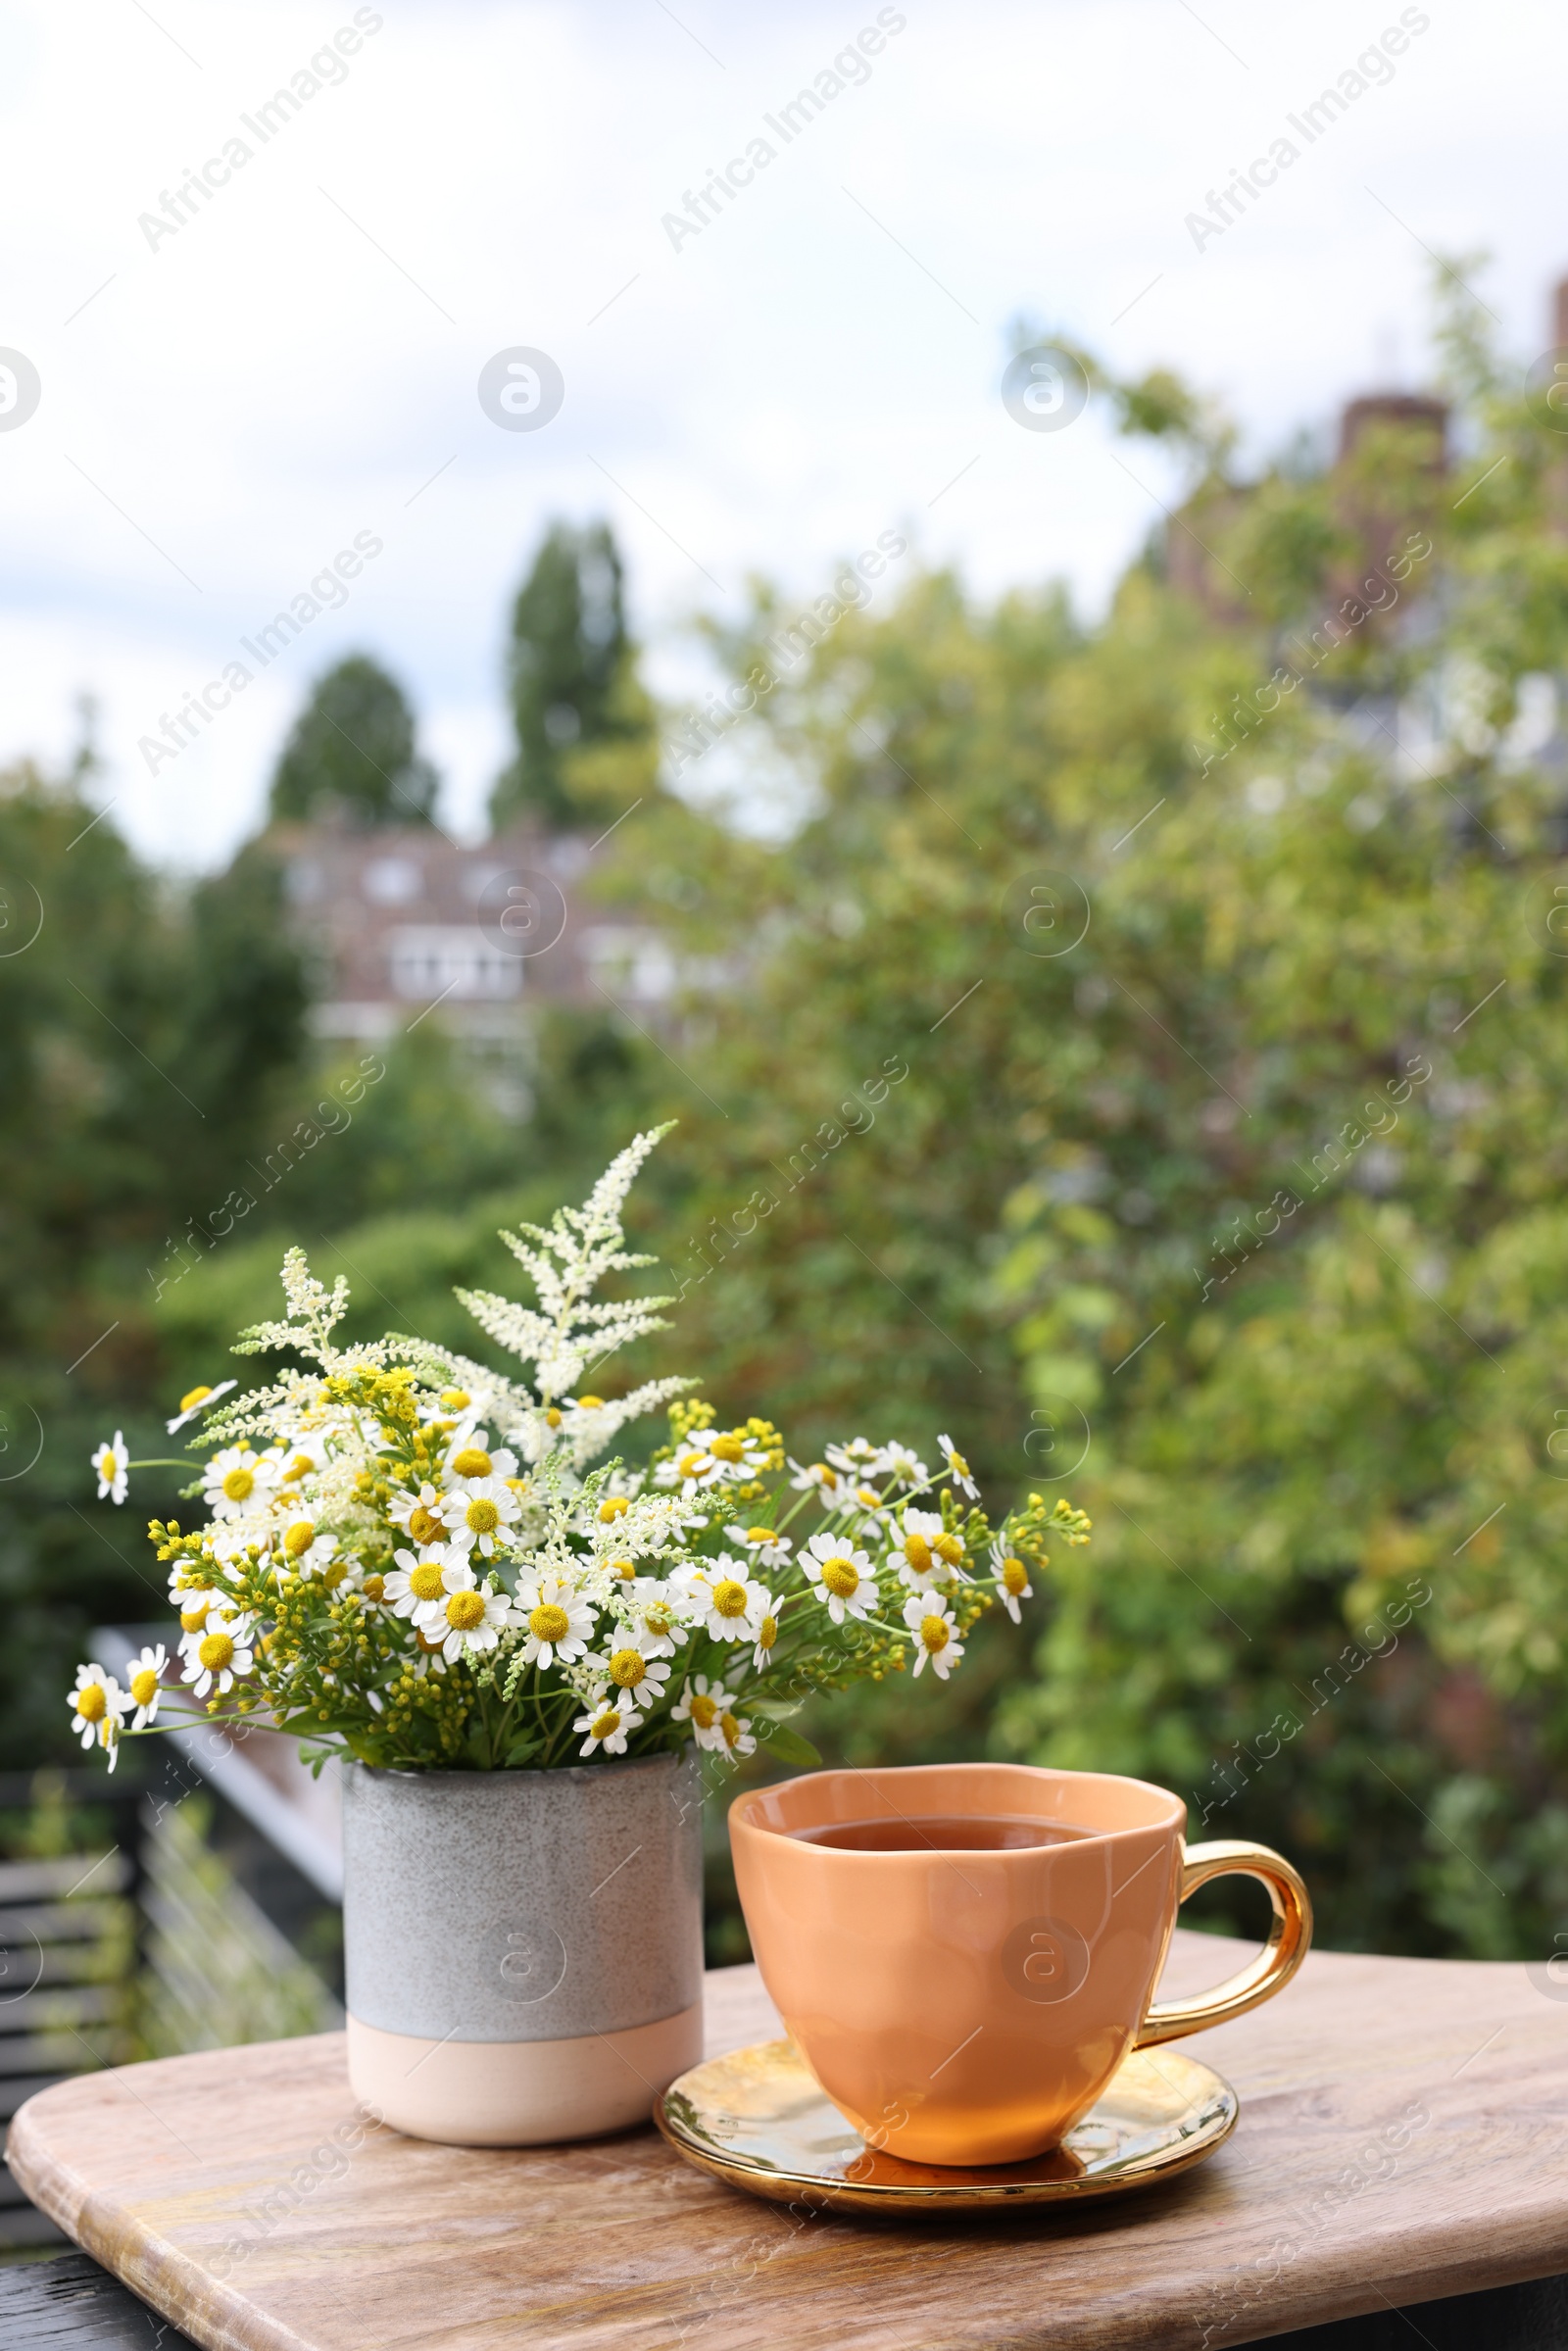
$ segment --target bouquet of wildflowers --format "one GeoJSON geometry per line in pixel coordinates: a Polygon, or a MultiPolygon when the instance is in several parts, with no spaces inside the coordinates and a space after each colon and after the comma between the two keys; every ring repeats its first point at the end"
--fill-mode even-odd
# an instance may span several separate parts
{"type": "MultiPolygon", "coordinates": [[[[633,1177],[663,1129],[641,1135],[612,1163],[582,1207],[502,1238],[533,1280],[536,1307],[488,1294],[458,1293],[484,1332],[531,1370],[530,1381],[503,1379],[476,1362],[403,1337],[340,1348],[332,1337],[349,1301],[341,1276],[329,1294],[292,1249],[281,1270],[287,1318],[246,1332],[236,1352],[289,1351],[301,1361],[270,1386],[232,1396],[233,1381],[187,1396],[170,1431],[200,1420],[202,1524],[151,1523],[179,1625],[177,1640],[142,1650],[122,1687],[96,1663],[80,1667],[69,1703],[83,1744],[107,1749],[161,1721],[251,1718],[301,1737],[315,1760],[336,1753],[387,1768],[542,1768],[683,1745],[743,1757],[760,1743],[784,1762],[816,1760],[786,1720],[812,1690],[904,1669],[949,1676],[979,1614],[999,1602],[1016,1622],[1050,1540],[1086,1543],[1089,1519],[1036,1494],[999,1529],[987,1519],[965,1460],[943,1435],[934,1469],[906,1446],[853,1441],[803,1467],[764,1418],[726,1429],[679,1377],[649,1382],[611,1401],[578,1385],[623,1345],[661,1327],[668,1298],[594,1298],[603,1278],[654,1262],[625,1249],[619,1215],[633,1177]],[[662,1405],[671,1436],[643,1469],[601,1458],[624,1425],[662,1405]]],[[[131,1463],[119,1434],[94,1456],[101,1494],[122,1501],[131,1463]]]]}

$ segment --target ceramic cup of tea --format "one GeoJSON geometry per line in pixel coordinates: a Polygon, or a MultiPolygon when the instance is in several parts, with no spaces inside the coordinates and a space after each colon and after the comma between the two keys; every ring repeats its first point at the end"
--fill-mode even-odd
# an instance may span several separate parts
{"type": "Polygon", "coordinates": [[[1284,1987],[1305,1955],[1311,1934],[1310,1898],[1293,1865],[1264,1846],[1236,1840],[1186,1846],[1184,1802],[1166,1789],[1115,1775],[984,1763],[811,1774],[738,1797],[728,1815],[736,1880],[756,1959],[768,1993],[819,2085],[874,2146],[914,2162],[966,2167],[1014,2163],[1050,2150],[1100,2096],[1127,2052],[1235,2018],[1284,1987]],[[1269,1940],[1258,1958],[1202,1997],[1153,2003],[1179,1905],[1202,1883],[1229,1872],[1259,1879],[1273,1903],[1269,1940]]]}

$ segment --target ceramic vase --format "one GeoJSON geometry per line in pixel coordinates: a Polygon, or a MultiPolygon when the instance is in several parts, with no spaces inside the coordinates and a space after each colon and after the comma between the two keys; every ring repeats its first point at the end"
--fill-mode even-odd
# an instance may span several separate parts
{"type": "Polygon", "coordinates": [[[346,1766],[343,1777],[345,1967],[349,2070],[356,2096],[394,2128],[417,2137],[465,2145],[525,2145],[591,2137],[647,2121],[656,2096],[702,2056],[702,1786],[694,1749],[686,1752],[543,1771],[412,1773],[346,1766]]]}

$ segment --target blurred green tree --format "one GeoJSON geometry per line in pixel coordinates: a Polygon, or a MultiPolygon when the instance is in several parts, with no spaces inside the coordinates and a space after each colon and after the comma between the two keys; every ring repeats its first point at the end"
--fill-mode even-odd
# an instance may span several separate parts
{"type": "Polygon", "coordinates": [[[515,757],[496,784],[491,803],[492,824],[498,831],[525,816],[549,828],[598,817],[618,795],[625,748],[650,737],[649,707],[636,678],[634,655],[624,622],[622,563],[608,526],[600,522],[579,529],[559,521],[551,526],[514,604],[508,657],[508,689],[516,739],[515,757]],[[601,747],[623,756],[612,759],[606,780],[602,760],[587,757],[601,747]]]}
{"type": "MultiPolygon", "coordinates": [[[[670,913],[690,943],[728,938],[732,982],[695,998],[665,1102],[684,1115],[662,1173],[684,1303],[671,1357],[703,1364],[726,1409],[775,1411],[802,1453],[846,1419],[927,1445],[950,1429],[999,1494],[1049,1478],[1095,1514],[1098,1538],[1040,1593],[1030,1655],[1005,1624],[990,1627],[934,1716],[895,1683],[820,1713],[810,1735],[851,1759],[991,1751],[1151,1775],[1188,1794],[1195,1834],[1265,1836],[1306,1867],[1330,1942],[1504,1957],[1547,1950],[1568,1910],[1568,1166],[1556,1109],[1568,1083],[1568,738],[1559,714],[1568,655],[1568,459],[1555,425],[1488,360],[1466,295],[1446,322],[1462,457],[1434,464],[1432,418],[1373,417],[1342,459],[1235,476],[1226,434],[1206,429],[1185,504],[1091,631],[1046,593],[977,608],[951,577],[923,579],[885,616],[843,609],[748,720],[755,770],[808,777],[817,812],[782,853],[718,848],[694,874],[701,908],[670,913]]],[[[651,874],[694,819],[656,804],[615,837],[624,872],[651,874]]],[[[768,611],[719,644],[737,680],[767,664],[768,611]]],[[[1131,428],[1188,431],[1192,402],[1122,402],[1131,428]]]]}
{"type": "Polygon", "coordinates": [[[287,739],[271,782],[269,813],[274,822],[339,818],[359,827],[431,823],[440,781],[434,766],[417,752],[415,716],[398,680],[367,655],[353,655],[342,660],[317,681],[287,739]]]}
{"type": "MultiPolygon", "coordinates": [[[[135,1451],[163,1453],[161,1349],[153,1324],[157,1296],[172,1267],[203,1251],[196,1230],[276,1120],[304,1049],[305,982],[278,919],[277,874],[262,856],[177,899],[143,869],[86,796],[90,766],[55,782],[24,766],[0,777],[0,1073],[9,1114],[0,1127],[0,1224],[6,1272],[0,1287],[0,1583],[12,1635],[0,1651],[0,1754],[11,1764],[61,1750],[62,1690],[83,1632],[106,1613],[138,1618],[160,1612],[159,1577],[148,1567],[141,1513],[96,1511],[87,1456],[122,1414],[135,1451]]],[[[142,1482],[148,1505],[172,1501],[178,1478],[155,1472],[142,1482]]]]}

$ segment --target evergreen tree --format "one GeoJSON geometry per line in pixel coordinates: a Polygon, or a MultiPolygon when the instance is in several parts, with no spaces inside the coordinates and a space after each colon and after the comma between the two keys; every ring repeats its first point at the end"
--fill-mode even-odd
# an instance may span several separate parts
{"type": "Polygon", "coordinates": [[[272,780],[269,811],[273,821],[296,821],[342,814],[361,827],[431,822],[440,779],[432,765],[416,753],[415,716],[400,684],[372,659],[358,654],[344,659],[317,682],[288,738],[272,780]]]}
{"type": "Polygon", "coordinates": [[[582,529],[553,523],[514,605],[507,679],[517,744],[515,758],[495,785],[490,813],[497,829],[524,815],[560,827],[598,813],[598,796],[581,771],[580,753],[597,744],[626,743],[647,732],[647,721],[632,674],[632,650],[625,630],[621,563],[609,528],[601,522],[582,529]]]}

